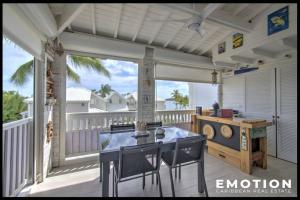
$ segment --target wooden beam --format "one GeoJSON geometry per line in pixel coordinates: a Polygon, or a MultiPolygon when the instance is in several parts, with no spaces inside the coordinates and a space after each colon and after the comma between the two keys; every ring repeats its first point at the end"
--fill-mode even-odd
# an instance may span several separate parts
{"type": "MultiPolygon", "coordinates": [[[[226,31],[228,32],[224,34],[222,38],[221,36],[218,40],[218,38],[214,41],[216,42],[210,43],[212,44],[203,49],[201,51],[199,54],[200,55],[202,55],[212,48],[216,45],[221,41],[225,40],[232,32],[233,31],[226,31]]],[[[223,31],[223,28],[218,28],[218,31],[223,31]]]]}
{"type": "Polygon", "coordinates": [[[179,26],[179,28],[175,31],[173,33],[169,38],[167,42],[165,43],[163,47],[167,47],[168,45],[175,37],[181,30],[184,26],[186,24],[181,25],[183,26],[179,26]]]}
{"type": "Polygon", "coordinates": [[[238,56],[231,56],[231,58],[230,56],[231,60],[243,63],[254,64],[255,60],[256,59],[246,57],[238,56]]]}
{"type": "MultiPolygon", "coordinates": [[[[154,33],[150,39],[148,43],[149,45],[152,44],[152,43],[158,34],[161,28],[165,23],[166,22],[162,22],[158,24],[154,33]]],[[[168,19],[169,15],[170,17],[171,12],[169,12],[163,17],[164,18],[160,20],[164,20],[168,19]]]]}
{"type": "Polygon", "coordinates": [[[87,4],[66,4],[64,8],[64,12],[60,18],[58,25],[58,32],[57,30],[56,36],[57,36],[64,31],[64,29],[70,25],[75,18],[79,15],[86,5],[87,4]]]}
{"type": "MultiPolygon", "coordinates": [[[[246,33],[253,31],[253,25],[247,22],[246,22],[242,19],[237,18],[234,16],[229,14],[224,11],[220,10],[214,12],[205,19],[206,22],[209,23],[220,26],[228,28],[234,31],[236,31],[246,33]]],[[[199,12],[186,7],[181,5],[173,4],[165,4],[167,5],[162,4],[163,6],[175,9],[181,11],[185,13],[189,13],[191,15],[199,15],[199,12]]]]}
{"type": "Polygon", "coordinates": [[[149,5],[146,4],[144,7],[144,11],[141,17],[140,16],[140,20],[138,24],[132,39],[133,43],[135,41],[138,34],[139,33],[144,21],[146,15],[148,11],[149,5]]]}
{"type": "Polygon", "coordinates": [[[295,49],[297,49],[297,41],[292,40],[294,39],[289,38],[285,38],[281,40],[282,44],[285,46],[295,49]]]}
{"type": "Polygon", "coordinates": [[[237,15],[243,10],[250,5],[246,3],[242,3],[244,4],[240,4],[236,10],[232,13],[234,16],[237,15]]]}
{"type": "Polygon", "coordinates": [[[117,38],[119,28],[120,24],[121,15],[122,15],[123,6],[124,5],[120,4],[119,9],[117,15],[117,20],[115,24],[114,34],[114,38],[117,38]]]}
{"type": "Polygon", "coordinates": [[[92,20],[91,18],[92,22],[92,32],[95,36],[96,32],[96,19],[95,8],[95,4],[91,4],[91,8],[92,20]]]}
{"type": "Polygon", "coordinates": [[[278,55],[274,54],[274,52],[269,51],[258,48],[255,48],[251,50],[253,54],[260,55],[258,56],[263,56],[269,58],[276,58],[277,56],[278,55]]]}
{"type": "Polygon", "coordinates": [[[191,32],[193,33],[189,33],[191,34],[184,40],[183,41],[176,49],[179,50],[185,46],[195,35],[196,34],[200,34],[195,31],[191,32]]]}

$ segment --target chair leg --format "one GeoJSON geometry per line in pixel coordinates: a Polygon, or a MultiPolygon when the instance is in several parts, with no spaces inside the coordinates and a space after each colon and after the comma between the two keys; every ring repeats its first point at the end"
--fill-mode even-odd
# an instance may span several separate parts
{"type": "Polygon", "coordinates": [[[172,193],[172,197],[175,197],[174,185],[172,173],[172,169],[170,166],[169,170],[171,185],[172,193]]]}
{"type": "Polygon", "coordinates": [[[115,192],[114,194],[115,185],[115,181],[114,168],[113,171],[112,177],[113,181],[111,182],[113,182],[112,191],[112,196],[114,197],[115,192]]]}
{"type": "MultiPolygon", "coordinates": [[[[206,184],[204,173],[203,169],[201,168],[201,176],[203,180],[205,193],[206,197],[208,197],[207,185],[206,184]]],[[[199,166],[201,167],[201,165],[199,166]]]]}
{"type": "Polygon", "coordinates": [[[145,173],[143,173],[143,191],[145,187],[145,173]]]}
{"type": "Polygon", "coordinates": [[[179,169],[178,167],[179,175],[179,180],[181,180],[181,164],[179,164],[179,169]]]}
{"type": "MultiPolygon", "coordinates": [[[[154,184],[154,172],[152,170],[152,178],[151,176],[152,180],[152,184],[154,184]]],[[[154,162],[154,156],[152,154],[152,158],[151,160],[152,162],[152,166],[154,162]]]]}
{"type": "Polygon", "coordinates": [[[103,172],[102,170],[102,166],[101,162],[99,166],[100,170],[100,173],[99,182],[102,182],[102,176],[103,172]]]}
{"type": "Polygon", "coordinates": [[[162,195],[162,191],[161,182],[159,170],[156,174],[159,184],[159,187],[160,197],[164,196],[162,195]]]}
{"type": "Polygon", "coordinates": [[[116,197],[118,197],[118,182],[116,180],[115,186],[116,184],[115,188],[116,187],[115,189],[116,193],[116,197]]]}

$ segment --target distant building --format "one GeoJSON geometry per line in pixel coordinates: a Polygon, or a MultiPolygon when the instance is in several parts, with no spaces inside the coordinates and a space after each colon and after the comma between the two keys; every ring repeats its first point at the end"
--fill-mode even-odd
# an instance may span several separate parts
{"type": "Polygon", "coordinates": [[[122,95],[115,91],[112,91],[109,95],[105,97],[106,105],[106,111],[110,112],[113,111],[127,111],[129,110],[127,106],[126,99],[122,95]]]}
{"type": "MultiPolygon", "coordinates": [[[[133,92],[133,93],[125,95],[125,97],[127,104],[128,110],[137,110],[137,92],[133,92]]],[[[155,109],[158,110],[164,110],[166,109],[165,100],[162,99],[158,97],[156,99],[155,107],[156,105],[155,109]]]]}

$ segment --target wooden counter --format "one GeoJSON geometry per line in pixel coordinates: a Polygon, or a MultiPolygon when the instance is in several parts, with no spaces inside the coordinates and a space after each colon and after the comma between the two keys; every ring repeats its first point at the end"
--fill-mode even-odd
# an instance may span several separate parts
{"type": "Polygon", "coordinates": [[[252,172],[252,167],[254,162],[260,167],[266,169],[267,167],[267,135],[265,134],[256,136],[255,134],[258,130],[262,130],[266,132],[266,127],[272,125],[272,122],[264,121],[266,122],[250,122],[252,121],[245,122],[246,118],[224,118],[207,116],[197,115],[192,115],[192,123],[193,121],[192,131],[200,134],[204,134],[201,126],[208,124],[212,126],[214,130],[216,135],[211,139],[207,139],[208,153],[225,161],[239,168],[246,173],[251,174],[252,172]],[[220,126],[224,125],[224,124],[228,125],[233,132],[234,137],[226,138],[220,135],[220,126]],[[244,133],[244,139],[246,145],[242,146],[242,136],[244,133]]]}

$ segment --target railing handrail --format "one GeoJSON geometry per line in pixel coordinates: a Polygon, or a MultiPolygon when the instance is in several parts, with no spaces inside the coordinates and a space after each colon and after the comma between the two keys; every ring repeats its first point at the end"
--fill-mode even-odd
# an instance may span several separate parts
{"type": "Polygon", "coordinates": [[[111,111],[109,112],[80,112],[66,113],[67,116],[78,115],[97,115],[99,114],[104,115],[108,115],[112,113],[115,114],[120,114],[127,113],[127,114],[131,113],[135,113],[138,111],[111,111]]]}
{"type": "Polygon", "coordinates": [[[180,110],[155,110],[155,112],[192,112],[196,110],[193,109],[184,109],[180,110]]]}
{"type": "Polygon", "coordinates": [[[19,126],[30,122],[33,120],[32,117],[27,117],[29,118],[26,118],[10,122],[6,123],[3,124],[3,130],[4,130],[15,127],[15,126],[19,126]]]}

